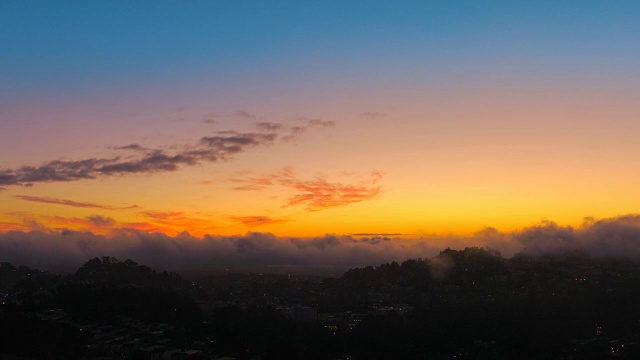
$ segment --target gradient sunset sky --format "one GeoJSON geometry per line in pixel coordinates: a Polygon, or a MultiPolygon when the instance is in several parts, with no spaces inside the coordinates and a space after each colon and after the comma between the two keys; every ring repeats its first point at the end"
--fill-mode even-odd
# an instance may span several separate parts
{"type": "Polygon", "coordinates": [[[175,236],[186,231],[194,237],[269,233],[279,237],[363,236],[414,239],[465,237],[489,227],[508,233],[550,220],[562,226],[580,227],[584,218],[611,219],[638,212],[640,189],[640,2],[630,1],[5,1],[0,2],[0,233],[58,232],[69,230],[108,236],[124,229],[175,236]]]}

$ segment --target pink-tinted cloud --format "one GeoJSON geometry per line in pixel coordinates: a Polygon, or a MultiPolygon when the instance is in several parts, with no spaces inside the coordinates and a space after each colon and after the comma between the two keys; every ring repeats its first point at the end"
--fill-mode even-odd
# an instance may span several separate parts
{"type": "Polygon", "coordinates": [[[123,207],[115,207],[111,206],[92,203],[84,202],[79,202],[71,200],[64,199],[60,199],[48,197],[44,197],[21,195],[15,195],[14,197],[18,198],[25,201],[36,202],[41,203],[61,205],[79,208],[90,208],[108,210],[124,210],[129,209],[138,208],[138,205],[134,205],[123,207]]]}
{"type": "Polygon", "coordinates": [[[286,206],[305,205],[308,210],[317,210],[339,206],[343,206],[375,198],[381,191],[381,186],[372,186],[360,183],[354,184],[350,184],[332,183],[322,178],[308,181],[298,180],[284,180],[287,186],[300,192],[290,198],[286,206]]]}
{"type": "Polygon", "coordinates": [[[202,234],[213,231],[218,228],[211,219],[198,217],[188,216],[183,212],[167,211],[145,211],[139,213],[139,215],[148,219],[148,222],[136,223],[130,224],[127,226],[137,229],[159,231],[170,234],[185,231],[191,231],[198,234],[202,234]]]}
{"type": "Polygon", "coordinates": [[[271,218],[267,216],[232,216],[231,219],[235,221],[245,225],[249,227],[254,227],[273,224],[280,224],[288,221],[284,219],[277,219],[271,218]]]}
{"type": "Polygon", "coordinates": [[[324,177],[317,177],[311,180],[299,179],[291,168],[287,168],[278,173],[254,177],[248,176],[234,178],[232,181],[243,185],[233,188],[237,190],[259,190],[276,185],[294,190],[296,193],[289,198],[284,206],[305,206],[307,210],[314,211],[339,206],[343,206],[376,198],[383,188],[376,183],[385,175],[383,171],[372,171],[370,179],[351,183],[330,182],[324,177]]]}
{"type": "Polygon", "coordinates": [[[24,224],[12,222],[0,222],[0,233],[11,231],[22,230],[27,230],[27,228],[24,224]]]}

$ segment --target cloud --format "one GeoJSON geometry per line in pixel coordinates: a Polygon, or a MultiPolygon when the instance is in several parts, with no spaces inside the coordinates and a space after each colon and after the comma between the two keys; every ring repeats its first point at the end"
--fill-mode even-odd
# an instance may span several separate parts
{"type": "Polygon", "coordinates": [[[176,233],[184,231],[193,231],[198,234],[202,234],[216,230],[218,228],[211,219],[204,217],[195,217],[186,215],[184,212],[168,211],[157,211],[153,210],[138,213],[138,215],[147,219],[149,221],[139,223],[123,224],[124,227],[130,227],[141,230],[150,231],[160,231],[164,233],[176,233]]]}
{"type": "Polygon", "coordinates": [[[212,136],[202,137],[196,144],[182,145],[178,151],[170,153],[162,149],[149,149],[136,144],[121,147],[117,149],[133,152],[131,156],[124,158],[117,156],[109,158],[92,158],[74,161],[54,160],[39,166],[24,166],[13,169],[0,169],[0,185],[18,185],[29,186],[34,183],[51,182],[65,182],[111,176],[120,176],[132,174],[144,174],[175,171],[184,166],[193,166],[205,162],[213,163],[228,160],[241,153],[259,146],[271,145],[276,141],[278,134],[273,132],[269,133],[243,133],[232,131],[221,131],[212,136]]]}
{"type": "Polygon", "coordinates": [[[360,114],[360,117],[371,119],[375,119],[386,116],[386,114],[377,112],[365,112],[360,114]]]}
{"type": "Polygon", "coordinates": [[[363,237],[356,241],[358,242],[365,243],[373,244],[371,245],[376,245],[383,241],[391,241],[392,239],[391,237],[387,236],[372,236],[370,237],[363,237]]]}
{"type": "Polygon", "coordinates": [[[48,216],[38,216],[38,218],[30,217],[24,219],[25,227],[33,231],[39,231],[44,232],[57,231],[67,229],[70,227],[84,231],[90,231],[96,233],[104,233],[109,231],[116,227],[117,223],[113,218],[100,215],[92,215],[84,218],[55,216],[48,216]],[[40,221],[46,222],[47,226],[43,225],[40,221]]]}
{"type": "Polygon", "coordinates": [[[503,254],[509,255],[519,252],[533,255],[551,253],[560,253],[569,251],[582,250],[594,256],[640,257],[640,214],[630,214],[615,217],[602,219],[586,218],[580,226],[563,226],[551,221],[543,221],[532,226],[510,232],[501,232],[494,228],[488,227],[476,233],[470,240],[498,250],[503,254]]]}
{"type": "Polygon", "coordinates": [[[402,236],[407,235],[409,234],[397,233],[354,233],[349,235],[354,236],[372,236],[377,237],[384,236],[382,237],[397,236],[402,236]]]}
{"type": "Polygon", "coordinates": [[[305,126],[294,126],[289,128],[289,135],[283,137],[284,142],[285,141],[290,141],[295,140],[299,136],[307,131],[307,127],[305,126]]]}
{"type": "Polygon", "coordinates": [[[61,230],[19,231],[0,232],[0,260],[47,270],[71,272],[93,256],[114,256],[119,259],[131,259],[159,270],[178,271],[184,273],[216,273],[228,268],[234,271],[286,272],[309,273],[340,273],[353,266],[362,266],[415,257],[424,257],[437,254],[437,249],[428,247],[397,247],[391,241],[376,245],[355,242],[350,236],[327,235],[313,238],[285,238],[266,233],[253,232],[235,236],[209,236],[197,237],[184,233],[174,236],[131,229],[117,229],[106,235],[99,235],[92,232],[61,230]]]}
{"type": "MultiPolygon", "coordinates": [[[[463,249],[468,246],[483,246],[501,250],[504,256],[520,252],[534,254],[555,253],[582,249],[593,256],[635,258],[640,257],[640,215],[632,214],[598,220],[589,218],[579,227],[563,226],[547,221],[514,232],[501,232],[493,228],[486,228],[471,236],[463,237],[445,236],[428,239],[403,239],[387,236],[354,237],[329,234],[313,238],[281,237],[268,233],[251,232],[244,235],[228,236],[204,235],[198,238],[185,232],[172,236],[153,232],[153,224],[142,222],[128,228],[112,228],[103,235],[90,231],[73,231],[62,228],[54,229],[44,227],[34,220],[27,224],[34,231],[24,231],[25,224],[0,223],[0,260],[54,271],[73,271],[89,258],[97,256],[114,256],[120,259],[130,258],[157,269],[189,273],[220,272],[227,268],[238,271],[317,273],[340,273],[349,268],[422,257],[433,257],[445,248],[463,249]]],[[[82,222],[109,228],[113,222],[109,218],[96,215],[82,219],[58,219],[62,222],[82,222]]],[[[446,260],[435,258],[433,264],[445,274],[450,265],[446,260]]],[[[181,214],[163,213],[153,214],[158,218],[175,218],[181,214]]]]}
{"type": "Polygon", "coordinates": [[[118,150],[124,150],[143,151],[151,151],[153,150],[142,146],[138,144],[128,144],[130,145],[123,146],[113,147],[113,149],[118,150]]]}
{"type": "Polygon", "coordinates": [[[8,189],[4,187],[0,187],[0,193],[1,191],[5,191],[8,189]]]}
{"type": "Polygon", "coordinates": [[[285,180],[287,186],[299,191],[299,193],[290,197],[287,206],[304,205],[311,211],[339,206],[343,206],[371,199],[377,197],[381,190],[381,186],[369,186],[361,183],[357,184],[352,184],[330,183],[325,179],[319,178],[317,179],[308,181],[294,180],[285,180]]]}
{"type": "Polygon", "coordinates": [[[293,244],[300,249],[315,248],[320,250],[324,250],[328,248],[336,248],[340,247],[345,240],[351,240],[348,238],[343,238],[342,241],[334,235],[325,235],[324,237],[318,238],[314,238],[309,240],[295,239],[295,238],[290,240],[292,244],[293,244]]]}
{"type": "Polygon", "coordinates": [[[11,231],[20,230],[26,230],[26,228],[24,224],[12,222],[0,222],[0,233],[11,231]]]}
{"type": "Polygon", "coordinates": [[[78,202],[70,200],[53,198],[47,197],[42,197],[22,195],[15,195],[14,197],[18,198],[25,201],[61,205],[79,208],[91,208],[109,210],[123,210],[137,208],[139,205],[133,205],[125,207],[116,207],[92,203],[82,202],[78,202]]]}
{"type": "Polygon", "coordinates": [[[116,221],[112,218],[99,215],[94,215],[92,216],[88,216],[87,219],[89,222],[95,226],[100,227],[113,227],[116,225],[116,221]]]}
{"type": "Polygon", "coordinates": [[[174,219],[180,217],[181,217],[185,214],[183,212],[163,211],[145,211],[140,213],[141,215],[157,220],[161,220],[174,219]]]}
{"type": "Polygon", "coordinates": [[[332,127],[336,124],[335,123],[334,121],[330,121],[319,119],[310,119],[308,122],[309,127],[317,126],[322,127],[332,127]]]}
{"type": "Polygon", "coordinates": [[[234,178],[232,181],[243,185],[233,188],[237,190],[259,190],[276,185],[294,190],[296,194],[290,196],[284,206],[305,206],[307,210],[314,211],[333,207],[342,206],[373,199],[380,194],[382,187],[375,184],[385,175],[380,171],[371,172],[371,179],[350,184],[331,182],[323,177],[317,177],[311,180],[304,180],[297,178],[292,169],[288,168],[278,173],[256,177],[246,176],[242,178],[234,178]]]}
{"type": "Polygon", "coordinates": [[[265,131],[269,132],[273,131],[277,131],[281,130],[284,126],[283,124],[268,122],[262,122],[258,123],[253,124],[261,131],[265,131]]]}
{"type": "Polygon", "coordinates": [[[4,227],[15,230],[24,230],[45,231],[49,229],[64,229],[90,231],[104,233],[109,230],[130,228],[150,232],[161,232],[165,234],[174,235],[185,231],[189,231],[198,236],[213,232],[219,229],[212,217],[206,215],[198,216],[188,215],[182,212],[149,210],[136,212],[141,221],[120,222],[110,217],[98,214],[80,218],[37,214],[26,212],[11,212],[6,214],[23,223],[4,227]]]}
{"type": "Polygon", "coordinates": [[[287,222],[287,220],[281,219],[277,219],[271,218],[267,216],[231,216],[230,218],[235,221],[250,227],[254,227],[273,224],[279,224],[287,222]]]}
{"type": "Polygon", "coordinates": [[[206,114],[202,120],[203,123],[208,124],[216,124],[219,122],[215,119],[217,119],[223,116],[214,112],[212,112],[207,114],[206,114]]]}
{"type": "Polygon", "coordinates": [[[432,278],[439,280],[444,279],[450,271],[455,265],[454,261],[448,256],[437,256],[430,259],[429,260],[432,278]]]}
{"type": "Polygon", "coordinates": [[[282,140],[287,141],[292,141],[296,139],[301,135],[305,133],[310,128],[317,127],[322,128],[326,128],[335,126],[335,122],[319,119],[303,119],[306,123],[303,125],[298,125],[294,126],[278,123],[269,122],[265,122],[255,123],[254,125],[258,130],[267,132],[282,131],[288,133],[288,134],[282,137],[282,140]]]}
{"type": "Polygon", "coordinates": [[[580,227],[560,226],[554,222],[546,221],[513,234],[514,241],[522,245],[526,253],[540,253],[576,250],[581,249],[593,254],[609,256],[627,256],[636,257],[640,256],[640,214],[632,214],[597,220],[587,217],[580,227]]]}
{"type": "Polygon", "coordinates": [[[254,118],[258,118],[255,115],[243,110],[239,110],[235,112],[235,116],[248,119],[251,118],[256,119],[254,118]]]}

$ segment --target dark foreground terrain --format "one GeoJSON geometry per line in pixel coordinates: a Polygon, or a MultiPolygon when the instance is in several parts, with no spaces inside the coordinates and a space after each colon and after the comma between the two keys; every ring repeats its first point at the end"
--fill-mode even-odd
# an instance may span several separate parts
{"type": "Polygon", "coordinates": [[[109,257],[91,259],[71,275],[56,275],[6,263],[0,263],[0,358],[15,359],[453,359],[640,359],[640,262],[634,260],[593,258],[581,253],[531,256],[519,255],[506,259],[491,251],[480,248],[468,248],[461,251],[446,249],[433,259],[419,259],[349,270],[338,278],[297,277],[255,274],[237,274],[188,280],[174,273],[158,272],[130,260],[122,261],[109,257]]]}

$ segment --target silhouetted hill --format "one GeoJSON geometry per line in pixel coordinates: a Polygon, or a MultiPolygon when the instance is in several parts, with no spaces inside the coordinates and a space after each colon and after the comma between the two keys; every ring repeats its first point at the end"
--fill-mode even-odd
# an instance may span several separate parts
{"type": "Polygon", "coordinates": [[[77,272],[69,278],[78,281],[100,284],[105,284],[121,286],[128,285],[147,286],[163,288],[179,288],[189,286],[189,282],[176,273],[171,273],[165,272],[158,273],[147,266],[141,265],[130,259],[124,261],[120,261],[114,257],[105,256],[101,258],[95,258],[91,259],[81,266],[77,272]]]}
{"type": "Polygon", "coordinates": [[[640,262],[628,259],[593,258],[582,252],[555,254],[517,255],[507,259],[489,249],[471,247],[461,250],[445,249],[432,259],[416,259],[351,269],[338,278],[291,277],[256,274],[236,274],[190,282],[175,274],[156,271],[131,260],[120,261],[112,257],[93,258],[82,265],[74,275],[53,276],[24,267],[0,263],[0,278],[6,288],[13,286],[3,298],[0,321],[17,329],[3,328],[0,333],[0,351],[46,359],[49,353],[63,354],[57,358],[79,358],[88,354],[130,356],[116,351],[116,345],[147,349],[152,342],[156,346],[198,346],[212,356],[213,350],[240,359],[338,359],[432,359],[567,359],[632,358],[640,357],[640,262]],[[80,328],[92,329],[90,339],[77,334],[80,328]],[[16,345],[36,341],[38,345],[27,349],[16,345]]]}
{"type": "Polygon", "coordinates": [[[17,291],[34,291],[47,286],[48,284],[61,278],[60,276],[51,274],[46,272],[24,266],[18,266],[18,267],[6,262],[2,262],[0,265],[0,292],[17,291]]]}

